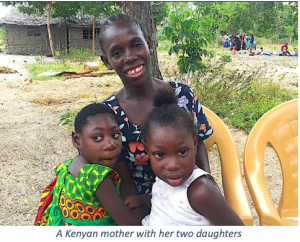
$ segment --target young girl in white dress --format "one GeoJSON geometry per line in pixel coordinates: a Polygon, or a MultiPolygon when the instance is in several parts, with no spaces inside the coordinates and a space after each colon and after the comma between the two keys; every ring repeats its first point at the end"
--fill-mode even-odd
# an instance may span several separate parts
{"type": "Polygon", "coordinates": [[[139,206],[151,206],[151,213],[144,218],[142,222],[143,225],[158,226],[181,226],[204,225],[244,225],[240,218],[230,206],[224,198],[216,182],[210,174],[195,165],[195,158],[197,150],[197,129],[194,124],[192,116],[185,110],[176,105],[177,100],[173,93],[164,90],[158,92],[154,98],[154,103],[155,109],[151,111],[143,126],[143,132],[144,138],[143,143],[149,155],[152,168],[157,177],[153,186],[151,204],[141,196],[133,196],[126,199],[127,205],[131,208],[139,206]]]}

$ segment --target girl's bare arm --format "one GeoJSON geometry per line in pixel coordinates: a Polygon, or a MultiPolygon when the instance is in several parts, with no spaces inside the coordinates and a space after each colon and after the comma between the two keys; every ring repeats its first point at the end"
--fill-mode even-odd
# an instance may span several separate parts
{"type": "Polygon", "coordinates": [[[111,216],[118,225],[141,225],[141,221],[150,211],[148,208],[142,207],[137,208],[132,210],[128,207],[117,193],[115,186],[112,180],[107,176],[106,176],[101,183],[97,189],[95,194],[99,200],[106,210],[111,216]]]}
{"type": "Polygon", "coordinates": [[[135,195],[139,195],[138,194],[131,176],[128,169],[127,165],[125,161],[120,161],[115,164],[114,169],[115,170],[118,172],[122,180],[122,182],[120,186],[120,195],[122,199],[124,199],[129,196],[135,195]]]}
{"type": "Polygon", "coordinates": [[[188,189],[188,198],[191,205],[194,210],[209,220],[213,225],[218,226],[235,226],[240,225],[240,226],[244,225],[242,221],[236,213],[227,202],[219,191],[213,184],[211,180],[205,176],[201,176],[192,183],[188,189]]]}

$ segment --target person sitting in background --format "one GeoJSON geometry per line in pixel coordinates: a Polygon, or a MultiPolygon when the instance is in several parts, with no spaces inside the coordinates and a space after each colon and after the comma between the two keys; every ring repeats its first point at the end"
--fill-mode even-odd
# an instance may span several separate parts
{"type": "Polygon", "coordinates": [[[258,52],[257,55],[262,55],[263,53],[263,47],[261,47],[258,52]]]}
{"type": "Polygon", "coordinates": [[[291,56],[290,52],[288,50],[288,43],[285,43],[285,44],[281,46],[281,51],[283,56],[287,56],[287,53],[290,57],[291,56]]]}

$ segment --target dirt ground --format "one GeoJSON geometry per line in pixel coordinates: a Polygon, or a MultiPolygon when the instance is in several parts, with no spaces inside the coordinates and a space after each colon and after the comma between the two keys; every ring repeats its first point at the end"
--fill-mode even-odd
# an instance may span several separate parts
{"type": "MultiPolygon", "coordinates": [[[[117,76],[107,76],[94,78],[89,77],[64,80],[38,81],[32,81],[28,76],[26,64],[36,63],[35,57],[27,56],[13,56],[0,52],[0,66],[5,66],[17,70],[18,74],[0,74],[0,185],[0,226],[29,226],[33,224],[42,191],[54,176],[54,167],[77,154],[70,140],[71,127],[59,125],[59,116],[72,108],[80,108],[96,99],[100,101],[109,95],[117,91],[122,85],[117,76]]],[[[265,69],[266,77],[270,77],[289,88],[298,90],[298,57],[278,57],[237,55],[232,57],[234,65],[240,68],[257,68],[262,65],[265,69]]],[[[271,148],[267,147],[265,170],[267,184],[274,202],[278,204],[281,192],[281,170],[276,154],[271,148]]],[[[232,134],[237,145],[242,164],[242,157],[247,135],[243,132],[230,128],[232,134]]],[[[212,173],[221,185],[220,166],[217,157],[209,151],[210,162],[212,173]]],[[[254,224],[260,225],[250,196],[249,198],[255,219],[254,224]]],[[[47,61],[54,61],[50,57],[47,61]]]]}

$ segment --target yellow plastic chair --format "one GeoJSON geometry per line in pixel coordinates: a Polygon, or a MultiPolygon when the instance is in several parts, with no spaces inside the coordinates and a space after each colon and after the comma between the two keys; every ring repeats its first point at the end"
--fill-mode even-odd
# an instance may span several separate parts
{"type": "Polygon", "coordinates": [[[221,119],[214,113],[206,107],[202,106],[207,118],[209,123],[214,131],[210,137],[204,141],[207,151],[215,144],[217,145],[220,157],[221,164],[222,182],[224,194],[225,198],[244,223],[245,225],[252,226],[253,224],[253,217],[243,181],[240,162],[237,148],[235,143],[228,129],[221,119]]]}
{"type": "Polygon", "coordinates": [[[260,118],[251,130],[246,143],[244,155],[244,171],[247,184],[260,220],[260,225],[272,225],[276,226],[281,225],[298,225],[298,100],[292,100],[277,106],[269,111],[260,118]],[[267,143],[270,143],[276,152],[280,161],[283,179],[283,188],[278,208],[276,208],[269,194],[264,177],[264,155],[267,143]]]}

